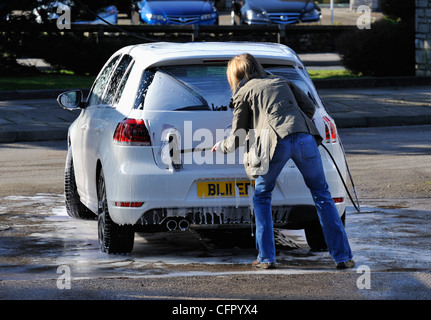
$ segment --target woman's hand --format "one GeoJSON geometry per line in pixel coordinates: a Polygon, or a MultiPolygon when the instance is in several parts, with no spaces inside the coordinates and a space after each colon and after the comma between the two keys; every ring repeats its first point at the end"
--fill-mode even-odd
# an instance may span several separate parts
{"type": "Polygon", "coordinates": [[[217,151],[222,152],[220,149],[220,147],[221,141],[220,141],[216,143],[213,147],[211,151],[211,152],[215,152],[217,151]]]}

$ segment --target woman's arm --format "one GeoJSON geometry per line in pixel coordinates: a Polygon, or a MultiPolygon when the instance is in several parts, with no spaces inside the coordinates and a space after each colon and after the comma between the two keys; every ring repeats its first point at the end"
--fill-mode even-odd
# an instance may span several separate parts
{"type": "Polygon", "coordinates": [[[289,85],[301,110],[311,119],[313,118],[315,111],[315,105],[313,101],[310,97],[308,97],[306,93],[296,85],[290,81],[289,85]]]}
{"type": "Polygon", "coordinates": [[[234,152],[239,146],[243,144],[246,138],[246,134],[248,130],[250,111],[249,104],[245,101],[234,102],[233,118],[232,123],[232,129],[229,136],[226,139],[216,143],[213,147],[212,151],[219,151],[223,153],[227,153],[234,152]]]}

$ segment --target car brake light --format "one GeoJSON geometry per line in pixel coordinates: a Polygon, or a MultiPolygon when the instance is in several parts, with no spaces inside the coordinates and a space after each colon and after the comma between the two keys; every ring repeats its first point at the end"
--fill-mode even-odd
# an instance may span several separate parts
{"type": "Polygon", "coordinates": [[[344,198],[342,197],[338,197],[340,198],[333,198],[335,204],[336,203],[340,203],[344,202],[344,198]]]}
{"type": "Polygon", "coordinates": [[[126,119],[121,122],[117,125],[113,138],[114,141],[119,144],[129,145],[144,146],[151,146],[151,141],[149,133],[144,121],[139,119],[126,119]]]}
{"type": "Polygon", "coordinates": [[[325,116],[323,117],[325,129],[325,142],[330,143],[330,142],[335,143],[337,140],[337,135],[338,137],[337,131],[335,125],[332,120],[325,116]]]}

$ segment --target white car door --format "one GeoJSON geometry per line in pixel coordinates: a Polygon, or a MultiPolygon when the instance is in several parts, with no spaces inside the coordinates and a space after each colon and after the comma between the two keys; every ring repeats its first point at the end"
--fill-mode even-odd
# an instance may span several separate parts
{"type": "Polygon", "coordinates": [[[119,62],[120,54],[110,59],[99,74],[93,85],[92,89],[88,97],[86,106],[81,115],[77,124],[76,133],[75,145],[72,146],[74,155],[74,167],[76,174],[76,179],[78,190],[82,203],[88,207],[94,210],[94,199],[97,195],[94,188],[95,184],[96,148],[100,135],[94,134],[98,129],[97,116],[100,112],[99,108],[103,107],[103,98],[111,75],[115,66],[119,62]]]}

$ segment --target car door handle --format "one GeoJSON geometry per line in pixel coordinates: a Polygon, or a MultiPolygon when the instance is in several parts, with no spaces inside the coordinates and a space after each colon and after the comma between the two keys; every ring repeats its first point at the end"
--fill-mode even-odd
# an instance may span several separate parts
{"type": "Polygon", "coordinates": [[[82,124],[80,128],[82,128],[80,129],[84,131],[87,130],[88,126],[87,124],[84,124],[83,126],[82,124]]]}

